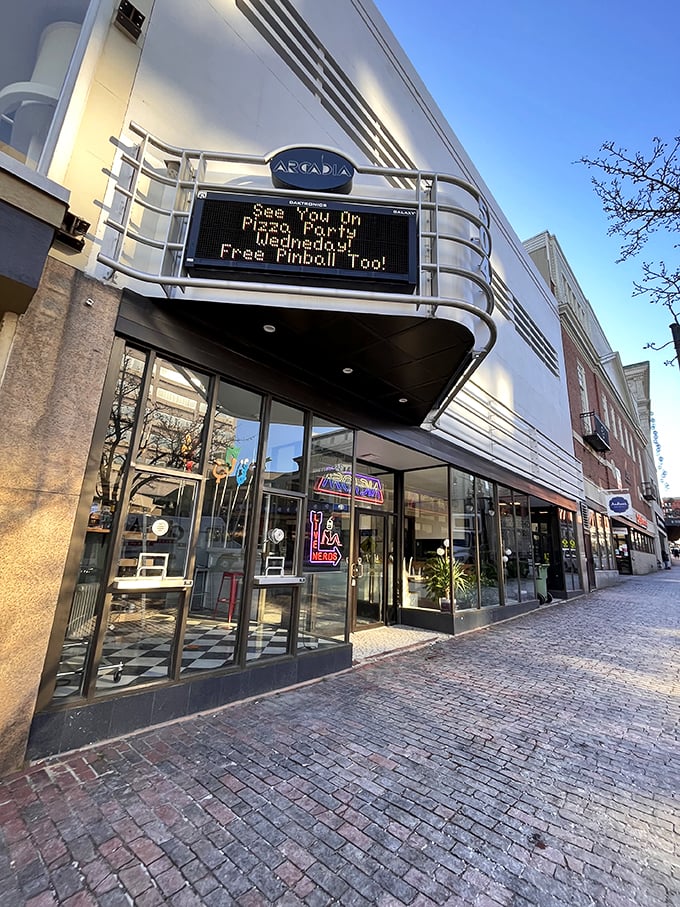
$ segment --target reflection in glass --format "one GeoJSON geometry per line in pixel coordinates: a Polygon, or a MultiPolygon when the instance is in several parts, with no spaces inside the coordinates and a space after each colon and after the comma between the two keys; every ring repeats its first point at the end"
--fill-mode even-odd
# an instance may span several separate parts
{"type": "Polygon", "coordinates": [[[294,597],[297,586],[278,586],[254,587],[251,602],[250,620],[247,633],[247,648],[246,661],[285,655],[288,650],[290,624],[294,597]]]}
{"type": "Polygon", "coordinates": [[[300,471],[302,462],[304,439],[304,414],[293,407],[274,401],[271,408],[271,420],[268,437],[264,480],[266,484],[280,490],[301,491],[300,471]]]}
{"type": "Polygon", "coordinates": [[[616,565],[611,537],[609,521],[604,515],[590,510],[590,533],[595,569],[606,570],[612,570],[616,569],[616,565]]]}
{"type": "Polygon", "coordinates": [[[516,533],[515,526],[515,511],[512,490],[499,485],[498,490],[498,501],[500,518],[501,540],[501,561],[503,565],[504,590],[505,602],[509,604],[516,604],[519,599],[518,567],[516,533]]]}
{"type": "Polygon", "coordinates": [[[354,485],[355,505],[364,509],[373,508],[382,512],[392,512],[394,508],[394,474],[376,465],[364,463],[357,463],[354,485]]]}
{"type": "Polygon", "coordinates": [[[254,571],[257,575],[272,576],[297,575],[297,550],[299,498],[265,493],[262,500],[259,523],[257,558],[254,571]]]}
{"type": "Polygon", "coordinates": [[[530,506],[528,496],[515,491],[514,495],[516,540],[519,577],[520,597],[522,601],[528,601],[536,598],[534,575],[533,543],[532,539],[530,506]]]}
{"type": "Polygon", "coordinates": [[[300,498],[271,493],[264,493],[258,520],[257,547],[255,570],[255,585],[252,595],[248,629],[247,660],[287,654],[294,601],[299,586],[282,584],[286,577],[297,576],[299,518],[300,498]]]}
{"type": "Polygon", "coordinates": [[[443,466],[408,472],[404,474],[404,584],[403,603],[405,607],[417,607],[441,610],[439,599],[445,596],[432,596],[426,587],[424,572],[428,561],[436,561],[438,549],[445,553],[444,541],[449,539],[447,468],[443,466]]]}
{"type": "Polygon", "coordinates": [[[244,582],[244,563],[252,521],[251,517],[260,432],[261,396],[221,380],[219,387],[206,471],[206,478],[195,563],[194,583],[187,622],[182,671],[205,669],[207,661],[197,665],[191,657],[195,644],[194,634],[210,635],[213,645],[211,655],[215,669],[230,663],[235,659],[234,635],[241,611],[244,582]]]}
{"type": "Polygon", "coordinates": [[[459,588],[455,589],[455,606],[457,610],[478,607],[477,538],[476,528],[477,522],[475,509],[474,476],[456,469],[451,469],[451,543],[449,548],[450,556],[464,568],[462,581],[459,588]]]}
{"type": "Polygon", "coordinates": [[[387,554],[386,519],[382,514],[358,512],[356,526],[358,542],[358,554],[357,559],[360,567],[355,578],[356,604],[356,625],[376,623],[382,620],[384,615],[384,600],[386,575],[385,566],[389,559],[387,554]]]}
{"type": "Polygon", "coordinates": [[[125,523],[122,533],[116,575],[122,577],[156,578],[185,577],[197,486],[197,482],[171,476],[161,476],[136,470],[131,476],[130,495],[125,523]]]}
{"type": "Polygon", "coordinates": [[[582,589],[579,567],[577,547],[576,543],[574,513],[563,508],[558,508],[561,544],[562,562],[567,593],[582,589]]]}
{"type": "Polygon", "coordinates": [[[62,653],[57,671],[57,682],[53,696],[58,700],[79,694],[82,687],[83,673],[97,618],[103,599],[102,590],[109,557],[111,535],[114,518],[118,511],[121,485],[129,455],[129,448],[147,355],[127,346],[122,357],[92,500],[80,566],[66,630],[62,653]]]}
{"type": "Polygon", "coordinates": [[[103,645],[102,656],[98,668],[95,695],[102,696],[133,686],[165,679],[170,675],[172,650],[179,604],[184,593],[175,591],[140,591],[140,592],[113,593],[103,645]]]}
{"type": "Polygon", "coordinates": [[[499,548],[498,518],[497,513],[494,486],[492,482],[477,478],[476,483],[476,494],[479,526],[478,535],[479,557],[480,600],[482,606],[498,606],[500,602],[499,581],[499,567],[501,556],[499,548]]]}
{"type": "Polygon", "coordinates": [[[308,649],[343,641],[345,637],[347,610],[351,483],[351,477],[354,434],[351,430],[336,426],[315,416],[312,429],[309,491],[307,512],[304,516],[303,570],[306,580],[300,591],[300,614],[298,632],[298,649],[308,649]]]}
{"type": "Polygon", "coordinates": [[[91,512],[90,525],[97,524],[100,520],[110,525],[110,514],[116,511],[120,494],[121,484],[128,461],[132,432],[137,412],[144,370],[147,358],[145,354],[128,347],[124,353],[114,396],[98,473],[97,492],[95,503],[99,502],[101,512],[98,517],[96,505],[91,512]]]}
{"type": "Polygon", "coordinates": [[[207,408],[208,377],[200,373],[158,357],[155,361],[145,409],[137,456],[137,462],[192,472],[198,465],[202,450],[204,424],[207,408]]]}

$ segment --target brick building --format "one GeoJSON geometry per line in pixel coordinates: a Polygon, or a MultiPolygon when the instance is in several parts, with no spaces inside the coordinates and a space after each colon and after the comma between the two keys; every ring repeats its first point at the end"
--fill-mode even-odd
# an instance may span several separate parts
{"type": "Polygon", "coordinates": [[[644,574],[657,569],[662,553],[658,515],[658,494],[651,445],[648,362],[623,367],[619,354],[612,349],[592,306],[586,298],[555,236],[546,231],[524,242],[525,246],[559,303],[572,435],[575,455],[582,465],[585,491],[584,511],[585,549],[590,588],[605,586],[622,573],[644,574]]]}

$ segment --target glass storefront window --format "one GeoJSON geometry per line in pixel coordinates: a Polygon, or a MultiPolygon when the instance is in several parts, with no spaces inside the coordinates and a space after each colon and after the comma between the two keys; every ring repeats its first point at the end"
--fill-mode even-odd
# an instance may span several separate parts
{"type": "Polygon", "coordinates": [[[536,599],[535,579],[535,572],[530,505],[528,496],[515,491],[514,496],[516,541],[520,598],[521,602],[536,599]]]}
{"type": "MultiPolygon", "coordinates": [[[[354,432],[275,401],[271,403],[266,460],[260,447],[264,397],[159,356],[127,347],[122,358],[92,502],[86,541],[61,658],[46,673],[45,684],[56,682],[55,702],[78,695],[105,696],[132,686],[223,669],[237,663],[342,644],[346,637],[354,432]],[[317,556],[325,544],[338,562],[316,574],[310,553],[312,531],[322,515],[317,556]],[[308,448],[313,466],[308,479],[304,463],[308,448]],[[327,481],[329,470],[342,475],[342,481],[327,481]]],[[[384,488],[393,501],[392,475],[385,483],[371,483],[367,472],[363,489],[384,488]]]]}
{"type": "Polygon", "coordinates": [[[118,592],[112,595],[106,631],[98,667],[95,693],[98,697],[117,692],[130,687],[161,680],[167,680],[172,672],[172,659],[179,607],[184,596],[184,592],[149,590],[118,592]]]}
{"type": "Polygon", "coordinates": [[[184,577],[186,573],[194,509],[198,486],[196,482],[165,476],[135,471],[130,477],[130,491],[115,575],[119,577],[184,577]]]}
{"type": "Polygon", "coordinates": [[[499,485],[498,490],[498,500],[501,535],[501,561],[503,565],[504,593],[504,603],[509,604],[516,604],[520,599],[519,572],[515,517],[515,508],[512,490],[499,485]]]}
{"type": "Polygon", "coordinates": [[[304,449],[304,414],[300,411],[277,401],[272,402],[264,472],[264,481],[266,486],[270,486],[283,491],[301,491],[301,472],[304,449]]]}
{"type": "Polygon", "coordinates": [[[559,508],[558,513],[559,519],[562,560],[566,591],[569,592],[581,589],[581,583],[578,553],[575,534],[575,526],[574,513],[563,508],[559,508]]]}
{"type": "Polygon", "coordinates": [[[451,557],[462,566],[462,573],[458,588],[454,589],[455,595],[455,606],[457,610],[478,607],[479,599],[479,588],[477,564],[477,519],[474,488],[474,477],[457,469],[451,469],[450,481],[451,497],[451,540],[449,549],[451,557]]]}
{"type": "Polygon", "coordinates": [[[284,495],[264,493],[260,513],[257,552],[254,574],[266,577],[297,575],[297,545],[299,525],[300,498],[284,495]]]}
{"type": "Polygon", "coordinates": [[[247,662],[285,655],[289,650],[290,630],[294,604],[294,597],[297,593],[297,587],[283,585],[277,586],[254,587],[252,592],[248,632],[246,658],[247,662]]]}
{"type": "Polygon", "coordinates": [[[511,604],[536,598],[536,592],[534,580],[535,573],[530,504],[528,496],[506,488],[499,487],[498,494],[501,528],[501,539],[502,561],[504,565],[505,589],[505,604],[511,604]]]}
{"type": "Polygon", "coordinates": [[[259,448],[262,396],[221,380],[219,384],[206,465],[203,500],[195,560],[194,581],[186,627],[182,668],[183,672],[221,668],[233,662],[236,656],[236,632],[241,610],[245,576],[245,558],[251,536],[252,516],[259,448]],[[199,663],[191,657],[196,648],[198,635],[202,636],[207,657],[199,663]]]}
{"type": "Polygon", "coordinates": [[[248,627],[247,660],[251,660],[285,654],[289,651],[291,624],[299,589],[298,576],[300,512],[303,499],[289,495],[265,492],[263,496],[258,520],[257,545],[248,627]]]}
{"type": "Polygon", "coordinates": [[[194,582],[185,632],[181,671],[185,673],[219,669],[234,663],[237,656],[237,628],[241,612],[245,578],[245,558],[251,534],[254,485],[258,459],[262,396],[221,380],[219,384],[205,475],[204,493],[194,569],[194,582]],[[195,654],[197,649],[203,653],[199,659],[195,654]]]}
{"type": "Polygon", "coordinates": [[[597,526],[597,538],[598,560],[595,564],[603,570],[613,570],[615,563],[611,551],[607,551],[608,546],[607,543],[607,528],[603,515],[598,513],[596,514],[597,526]],[[605,558],[605,553],[609,554],[609,558],[605,558]]]}
{"type": "Polygon", "coordinates": [[[102,523],[110,526],[111,516],[117,509],[122,482],[128,462],[134,424],[141,391],[144,370],[146,365],[147,355],[128,346],[124,352],[108,423],[97,479],[97,490],[90,517],[90,525],[102,523]]]}
{"type": "Polygon", "coordinates": [[[593,550],[593,556],[596,569],[612,569],[609,565],[606,557],[605,544],[605,535],[602,515],[598,513],[591,513],[591,538],[593,550]]]}
{"type": "Polygon", "coordinates": [[[55,701],[80,694],[84,676],[84,668],[103,601],[108,569],[113,522],[119,509],[121,488],[129,458],[129,451],[146,361],[146,354],[127,346],[123,352],[95,484],[78,576],[70,609],[54,693],[55,701]]]}
{"type": "Polygon", "coordinates": [[[350,529],[350,511],[352,487],[352,463],[354,439],[354,432],[314,416],[312,428],[309,488],[304,526],[303,571],[306,581],[301,590],[300,615],[298,631],[298,649],[315,648],[330,641],[341,642],[345,637],[347,611],[350,529]]]}
{"type": "Polygon", "coordinates": [[[607,564],[605,569],[616,570],[616,560],[610,520],[603,515],[600,515],[600,522],[601,526],[599,532],[600,543],[602,555],[603,565],[607,564]]]}
{"type": "Polygon", "coordinates": [[[145,409],[136,458],[137,462],[147,464],[156,468],[163,467],[192,472],[199,464],[202,451],[204,426],[207,409],[208,380],[207,376],[180,365],[171,363],[159,357],[155,361],[145,409]]]}
{"type": "Polygon", "coordinates": [[[611,537],[610,520],[604,515],[591,510],[590,515],[590,533],[594,564],[596,569],[605,570],[616,570],[616,565],[611,537]]]}
{"type": "Polygon", "coordinates": [[[98,667],[95,695],[100,696],[134,685],[166,679],[170,676],[178,614],[185,593],[180,584],[186,575],[198,487],[197,480],[134,470],[129,477],[129,492],[118,555],[113,567],[113,592],[106,617],[106,628],[98,667]],[[179,589],[166,590],[159,587],[176,580],[179,589]]]}
{"type": "Polygon", "coordinates": [[[376,509],[383,513],[394,512],[394,474],[379,466],[358,462],[356,468],[354,483],[354,496],[356,506],[365,509],[376,509]]]}
{"type": "Polygon", "coordinates": [[[498,606],[500,602],[499,575],[499,567],[501,560],[498,515],[494,484],[479,477],[476,481],[476,502],[478,521],[480,601],[482,606],[498,606]]]}
{"type": "Polygon", "coordinates": [[[439,560],[447,557],[447,549],[443,542],[450,540],[447,468],[443,466],[407,472],[404,476],[404,575],[403,606],[440,610],[450,604],[450,582],[426,582],[427,575],[440,565],[439,560]]]}

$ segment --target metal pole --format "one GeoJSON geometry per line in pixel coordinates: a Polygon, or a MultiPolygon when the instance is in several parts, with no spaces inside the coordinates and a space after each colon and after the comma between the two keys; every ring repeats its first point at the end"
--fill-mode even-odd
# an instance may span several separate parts
{"type": "Polygon", "coordinates": [[[679,367],[680,367],[680,323],[676,322],[670,324],[670,328],[674,344],[679,367]]]}

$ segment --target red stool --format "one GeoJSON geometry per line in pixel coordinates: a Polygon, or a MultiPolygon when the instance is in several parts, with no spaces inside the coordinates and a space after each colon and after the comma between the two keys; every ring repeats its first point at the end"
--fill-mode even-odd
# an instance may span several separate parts
{"type": "Polygon", "coordinates": [[[229,571],[223,573],[214,609],[213,616],[216,616],[219,605],[223,603],[228,603],[228,621],[232,621],[233,613],[237,602],[239,583],[244,573],[236,571],[229,571]],[[229,593],[228,597],[222,596],[224,585],[227,580],[229,583],[229,593]]]}

